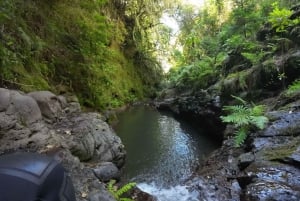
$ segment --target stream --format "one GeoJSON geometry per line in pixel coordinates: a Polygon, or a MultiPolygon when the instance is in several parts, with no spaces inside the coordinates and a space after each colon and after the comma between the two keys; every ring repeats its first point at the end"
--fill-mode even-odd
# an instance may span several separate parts
{"type": "Polygon", "coordinates": [[[119,122],[115,128],[116,133],[120,136],[127,152],[127,156],[124,171],[124,180],[137,182],[137,186],[144,191],[157,197],[159,201],[170,201],[176,199],[182,201],[197,201],[198,193],[189,191],[188,187],[184,183],[193,173],[206,156],[218,147],[218,144],[207,138],[183,121],[178,120],[168,113],[163,113],[149,107],[142,106],[132,108],[118,116],[119,122]]]}

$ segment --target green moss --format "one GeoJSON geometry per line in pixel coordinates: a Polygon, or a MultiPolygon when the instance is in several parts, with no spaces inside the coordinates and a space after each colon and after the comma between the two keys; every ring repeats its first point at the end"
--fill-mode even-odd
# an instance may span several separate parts
{"type": "Polygon", "coordinates": [[[274,148],[266,148],[263,153],[263,154],[268,160],[273,161],[284,159],[290,156],[296,151],[300,144],[300,138],[298,137],[291,142],[282,146],[281,146],[274,148]]]}
{"type": "MultiPolygon", "coordinates": [[[[117,10],[112,2],[102,0],[92,1],[36,1],[32,0],[26,1],[17,0],[9,1],[3,0],[0,5],[6,13],[0,14],[0,21],[4,31],[1,36],[3,39],[0,43],[0,69],[1,79],[13,84],[24,91],[45,90],[60,91],[60,86],[64,86],[64,92],[72,91],[76,94],[82,104],[100,109],[113,108],[142,98],[147,95],[147,90],[154,85],[151,75],[156,72],[141,68],[140,62],[146,58],[126,58],[123,48],[130,30],[125,25],[121,11],[117,10]],[[144,80],[145,76],[150,82],[144,80]]],[[[132,43],[128,48],[135,49],[136,44],[132,43]]],[[[152,64],[147,65],[152,70],[152,64]]]]}

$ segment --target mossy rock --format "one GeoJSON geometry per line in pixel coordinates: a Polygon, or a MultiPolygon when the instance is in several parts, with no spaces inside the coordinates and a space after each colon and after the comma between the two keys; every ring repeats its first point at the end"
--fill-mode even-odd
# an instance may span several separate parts
{"type": "Polygon", "coordinates": [[[264,157],[269,160],[272,161],[277,161],[286,160],[286,159],[291,157],[299,148],[300,144],[300,137],[296,137],[289,143],[287,143],[281,146],[276,147],[266,148],[263,152],[264,157]]]}
{"type": "Polygon", "coordinates": [[[230,95],[235,95],[242,96],[242,98],[254,98],[259,97],[262,92],[261,89],[263,84],[261,80],[262,79],[260,74],[261,70],[261,66],[253,66],[252,68],[234,73],[229,74],[226,78],[224,78],[221,85],[222,87],[221,91],[222,95],[223,98],[227,98],[232,96],[230,95]]]}

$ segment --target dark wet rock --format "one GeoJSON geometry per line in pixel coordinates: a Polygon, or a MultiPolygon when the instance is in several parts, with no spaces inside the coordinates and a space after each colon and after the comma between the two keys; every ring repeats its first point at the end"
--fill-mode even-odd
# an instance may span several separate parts
{"type": "Polygon", "coordinates": [[[271,125],[266,129],[262,132],[261,131],[260,136],[265,136],[263,137],[272,136],[298,136],[300,133],[300,112],[288,112],[282,113],[281,111],[280,117],[279,119],[271,123],[271,125]]]}
{"type": "Polygon", "coordinates": [[[110,193],[104,189],[102,190],[95,190],[89,194],[88,201],[116,201],[116,200],[111,193],[110,193]]]}
{"type": "Polygon", "coordinates": [[[300,138],[298,137],[294,138],[290,137],[276,144],[275,143],[270,146],[266,147],[263,148],[259,153],[258,157],[265,158],[272,161],[276,161],[292,165],[292,166],[299,167],[300,163],[299,162],[299,160],[300,138]]]}
{"type": "Polygon", "coordinates": [[[296,4],[298,5],[294,5],[291,9],[293,12],[289,19],[293,20],[297,18],[298,17],[300,17],[300,4],[296,4]]]}
{"type": "Polygon", "coordinates": [[[270,148],[278,146],[282,144],[290,142],[291,138],[287,136],[280,136],[276,137],[257,137],[253,139],[251,145],[253,150],[258,151],[256,150],[260,150],[266,147],[270,147],[270,148]]]}
{"type": "Polygon", "coordinates": [[[191,93],[179,94],[175,97],[156,101],[155,105],[158,109],[171,111],[175,116],[186,120],[197,128],[205,130],[208,135],[213,138],[221,142],[223,138],[222,131],[224,130],[224,126],[219,117],[221,113],[220,102],[220,98],[217,94],[211,95],[206,91],[201,90],[191,93]]]}
{"type": "Polygon", "coordinates": [[[247,99],[260,96],[264,93],[260,90],[263,86],[263,81],[261,80],[266,79],[261,76],[262,66],[258,65],[245,70],[235,73],[230,74],[223,80],[219,82],[221,86],[220,95],[222,99],[222,103],[224,104],[228,104],[228,102],[232,99],[231,95],[234,94],[239,94],[240,97],[243,98],[247,99]]]}
{"type": "Polygon", "coordinates": [[[192,188],[197,190],[200,194],[199,199],[202,200],[218,201],[221,200],[239,200],[241,188],[236,178],[240,171],[238,167],[238,156],[241,155],[242,151],[241,149],[233,149],[233,143],[229,140],[225,140],[222,147],[211,154],[203,165],[199,169],[197,175],[191,183],[192,188]]]}
{"type": "Polygon", "coordinates": [[[265,24],[256,34],[256,38],[257,40],[262,42],[263,41],[267,40],[267,37],[275,32],[274,31],[272,28],[271,24],[269,23],[265,24]]]}
{"type": "Polygon", "coordinates": [[[99,164],[98,164],[96,168],[93,169],[94,174],[95,174],[98,179],[104,182],[107,182],[113,179],[115,180],[119,180],[121,175],[120,171],[119,170],[114,163],[110,162],[104,162],[99,164]]]}
{"type": "Polygon", "coordinates": [[[238,158],[238,165],[241,170],[242,170],[249,166],[255,159],[255,157],[253,153],[249,152],[247,153],[241,154],[238,158]]]}
{"type": "MultiPolygon", "coordinates": [[[[293,81],[297,79],[300,72],[299,65],[300,67],[300,50],[290,51],[287,55],[284,55],[285,60],[284,61],[283,68],[284,66],[284,72],[286,77],[285,81],[287,85],[291,84],[293,81]]],[[[293,32],[294,34],[296,33],[294,32],[293,32]]],[[[300,26],[299,27],[300,29],[300,26]]]]}
{"type": "Polygon", "coordinates": [[[158,201],[156,200],[158,199],[153,196],[145,192],[144,192],[137,187],[135,187],[130,194],[132,198],[134,198],[135,201],[158,201]]]}
{"type": "Polygon", "coordinates": [[[242,199],[242,200],[247,201],[271,201],[269,200],[276,201],[296,201],[300,200],[300,191],[295,191],[291,186],[275,182],[270,181],[266,181],[260,182],[262,181],[257,181],[257,182],[249,184],[245,190],[245,193],[242,199]]]}
{"type": "Polygon", "coordinates": [[[246,175],[249,177],[254,178],[253,181],[255,181],[259,180],[260,182],[267,181],[271,181],[279,183],[284,183],[288,185],[295,187],[293,189],[298,191],[299,189],[300,191],[300,170],[297,168],[280,163],[264,161],[259,162],[257,161],[249,166],[245,171],[246,175]]]}
{"type": "Polygon", "coordinates": [[[227,58],[226,58],[222,64],[224,72],[222,72],[226,75],[229,75],[227,74],[232,73],[244,70],[251,67],[252,65],[251,61],[249,60],[241,54],[240,50],[236,50],[229,53],[227,58]]]}
{"type": "Polygon", "coordinates": [[[286,160],[290,163],[295,164],[296,166],[300,168],[300,144],[295,151],[289,156],[286,157],[286,160]]]}
{"type": "MultiPolygon", "coordinates": [[[[296,27],[295,27],[291,30],[290,34],[291,36],[294,40],[292,41],[295,41],[299,46],[300,42],[300,26],[296,27]]],[[[299,12],[300,14],[300,11],[299,12]]]]}
{"type": "MultiPolygon", "coordinates": [[[[232,137],[235,130],[229,126],[226,130],[226,136],[228,139],[223,142],[222,147],[214,152],[207,158],[206,163],[199,168],[195,181],[192,185],[194,189],[198,189],[201,199],[212,200],[239,200],[246,201],[263,200],[267,201],[272,200],[300,200],[300,165],[299,161],[300,157],[299,114],[299,108],[294,107],[290,110],[293,105],[297,105],[297,101],[293,103],[289,103],[289,107],[281,107],[287,110],[269,112],[268,114],[270,121],[266,129],[250,134],[246,144],[241,149],[234,148],[234,141],[232,137]]],[[[276,101],[281,101],[280,97],[276,101]]]]}

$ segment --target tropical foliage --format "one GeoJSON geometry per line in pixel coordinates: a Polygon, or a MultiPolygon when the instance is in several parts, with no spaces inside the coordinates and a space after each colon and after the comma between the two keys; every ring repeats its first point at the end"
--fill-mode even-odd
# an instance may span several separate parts
{"type": "Polygon", "coordinates": [[[253,127],[260,129],[263,129],[268,122],[268,117],[264,116],[265,106],[263,105],[257,105],[253,104],[251,105],[247,104],[247,102],[242,99],[238,97],[232,96],[242,104],[239,105],[225,106],[224,105],[223,110],[229,114],[225,116],[221,116],[221,118],[224,123],[228,123],[233,124],[236,129],[234,140],[235,140],[235,146],[238,147],[243,144],[245,140],[247,137],[247,135],[253,127]]]}
{"type": "Polygon", "coordinates": [[[222,76],[224,71],[223,62],[227,55],[231,53],[238,53],[250,61],[254,65],[259,64],[261,60],[267,56],[269,52],[274,50],[271,45],[274,44],[275,39],[269,41],[270,45],[268,48],[262,43],[257,41],[257,32],[267,21],[278,31],[283,31],[290,26],[298,23],[299,19],[290,20],[291,11],[288,9],[298,1],[268,0],[224,0],[220,1],[212,0],[207,0],[205,6],[201,9],[195,11],[195,8],[183,6],[178,8],[175,15],[180,23],[180,34],[176,45],[181,48],[174,47],[173,60],[176,66],[170,72],[168,76],[170,86],[185,88],[193,87],[197,89],[201,88],[205,89],[207,85],[205,80],[209,77],[214,77],[216,81],[225,78],[222,76]]]}
{"type": "Polygon", "coordinates": [[[292,16],[292,11],[288,9],[284,8],[280,9],[278,6],[278,2],[276,2],[272,4],[273,7],[273,11],[271,12],[268,20],[276,30],[278,32],[284,32],[288,26],[291,26],[300,23],[300,19],[290,19],[291,14],[292,16]]]}
{"type": "Polygon", "coordinates": [[[292,96],[299,93],[300,91],[300,80],[298,80],[294,81],[290,86],[289,84],[288,88],[285,93],[287,96],[292,96]]]}
{"type": "Polygon", "coordinates": [[[108,184],[107,188],[108,190],[114,197],[117,201],[133,201],[133,199],[120,197],[123,195],[123,194],[129,191],[136,186],[136,183],[132,182],[126,184],[120,188],[118,190],[117,187],[115,185],[116,181],[115,180],[111,180],[108,184]]]}
{"type": "Polygon", "coordinates": [[[76,93],[82,104],[100,109],[112,108],[152,95],[161,79],[162,73],[160,66],[153,53],[155,38],[149,36],[159,19],[162,11],[168,6],[167,1],[159,1],[161,5],[157,10],[157,0],[139,1],[128,1],[118,0],[110,1],[104,0],[70,1],[64,0],[60,1],[12,0],[0,0],[0,7],[0,82],[1,86],[20,89],[25,91],[40,90],[51,90],[57,93],[63,93],[67,92],[76,93]]]}

